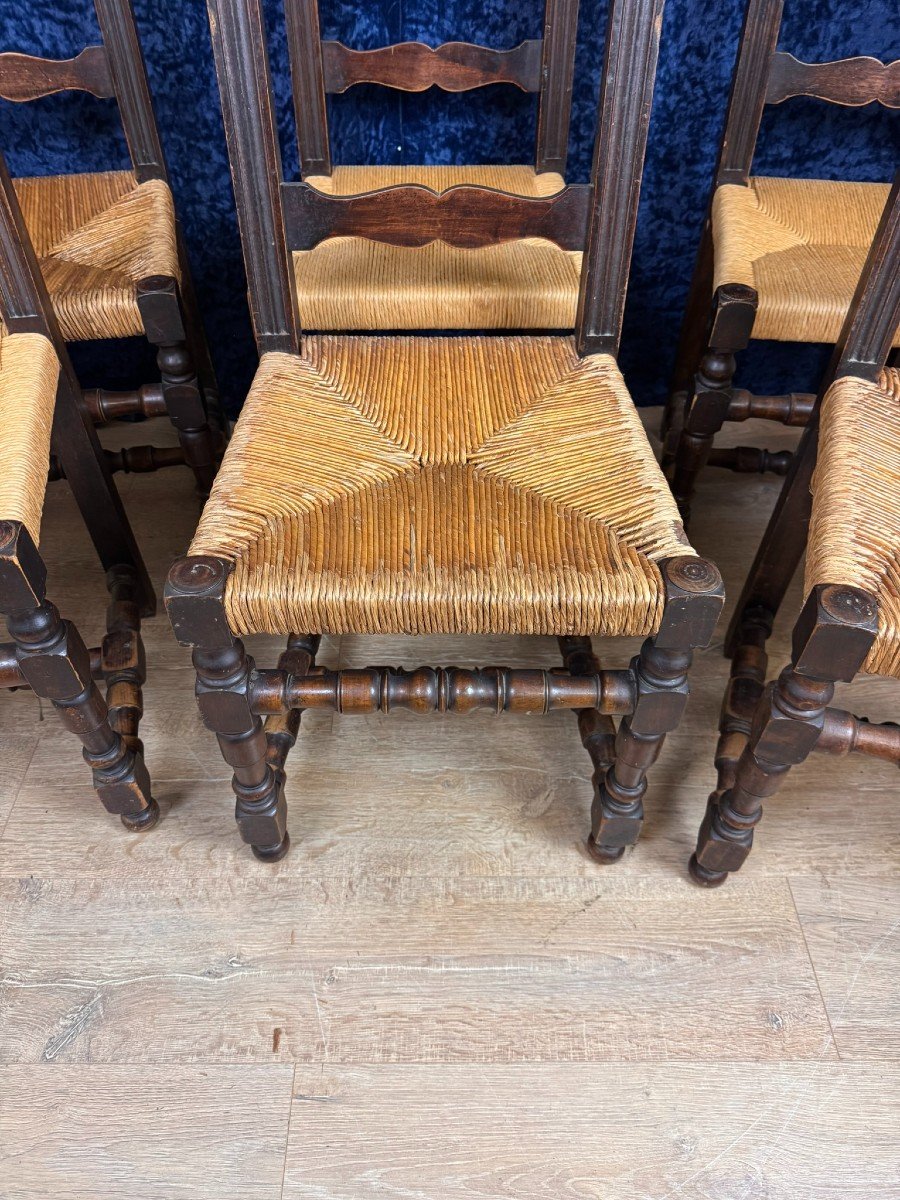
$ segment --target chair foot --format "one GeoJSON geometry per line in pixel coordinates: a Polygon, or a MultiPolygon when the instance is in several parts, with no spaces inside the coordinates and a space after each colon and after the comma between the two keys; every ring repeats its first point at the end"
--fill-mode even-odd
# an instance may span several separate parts
{"type": "Polygon", "coordinates": [[[592,832],[587,839],[587,849],[591,858],[600,865],[608,865],[621,859],[625,852],[625,846],[604,846],[596,842],[592,832]]]}
{"type": "Polygon", "coordinates": [[[160,810],[157,801],[151,798],[147,808],[137,814],[121,814],[120,818],[124,827],[131,832],[145,832],[150,830],[158,823],[160,816],[160,810]]]}
{"type": "Polygon", "coordinates": [[[263,846],[251,846],[253,855],[259,860],[263,862],[274,863],[280,861],[287,854],[290,847],[290,837],[288,832],[285,832],[283,839],[276,845],[267,847],[263,846]]]}
{"type": "Polygon", "coordinates": [[[698,860],[696,853],[691,856],[689,863],[689,872],[693,880],[702,887],[709,888],[718,888],[728,879],[729,871],[713,871],[701,865],[698,860]]]}

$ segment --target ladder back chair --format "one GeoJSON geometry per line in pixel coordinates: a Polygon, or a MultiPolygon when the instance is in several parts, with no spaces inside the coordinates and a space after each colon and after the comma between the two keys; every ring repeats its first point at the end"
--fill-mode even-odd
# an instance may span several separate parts
{"type": "Polygon", "coordinates": [[[785,0],[748,0],[709,209],[689,295],[663,431],[667,464],[675,457],[671,485],[682,514],[687,520],[697,477],[707,462],[740,471],[788,470],[789,453],[772,454],[749,447],[714,452],[714,437],[725,422],[761,418],[792,426],[805,426],[816,396],[800,394],[761,396],[732,386],[737,355],[754,338],[789,342],[836,343],[891,184],[752,176],[752,164],[764,108],[802,95],[849,108],[876,102],[888,108],[900,108],[900,60],[888,64],[866,56],[823,63],[804,63],[777,46],[785,0]]]}
{"type": "Polygon", "coordinates": [[[467,185],[437,197],[415,186],[398,186],[370,200],[315,196],[305,184],[282,182],[259,0],[209,0],[210,15],[260,366],[187,557],[172,566],[164,595],[177,639],[193,648],[200,710],[233,770],[239,831],[261,860],[278,860],[288,848],[283,766],[305,708],[326,708],[348,715],[407,708],[418,713],[573,709],[596,769],[591,846],[599,861],[615,860],[639,835],[647,771],[685,707],[692,648],[708,644],[723,601],[721,577],[689,544],[616,362],[657,55],[663,0],[615,0],[611,6],[592,185],[540,200],[467,185]],[[558,239],[586,238],[576,336],[314,335],[300,339],[289,252],[301,241],[349,232],[388,243],[442,239],[465,248],[514,239],[538,229],[558,239]],[[323,670],[314,664],[320,634],[337,633],[514,633],[558,636],[566,670],[450,668],[323,670]],[[602,670],[591,649],[591,634],[646,635],[641,653],[625,671],[602,670]],[[260,631],[292,636],[277,670],[257,670],[240,638],[260,631]]]}
{"type": "MultiPolygon", "coordinates": [[[[328,197],[358,196],[357,205],[370,209],[380,202],[363,194],[393,186],[415,185],[421,189],[416,212],[440,207],[438,196],[455,187],[488,187],[533,198],[552,198],[564,189],[577,31],[578,0],[546,0],[542,36],[505,50],[455,41],[432,47],[413,41],[362,51],[321,38],[317,0],[285,0],[301,176],[313,193],[304,202],[314,207],[319,192],[328,197]],[[462,92],[497,84],[511,85],[538,96],[535,165],[459,166],[332,166],[326,98],[363,82],[409,93],[436,87],[447,92],[462,92]]],[[[382,243],[346,234],[318,244],[294,246],[293,258],[300,322],[309,330],[572,329],[575,323],[582,247],[556,243],[536,230],[533,237],[468,250],[443,241],[382,243]]]]}
{"type": "Polygon", "coordinates": [[[80,739],[97,794],[108,811],[119,815],[128,830],[145,832],[159,819],[138,733],[146,668],[139,619],[156,611],[154,593],[92,423],[82,403],[82,396],[4,161],[0,160],[0,397],[0,607],[12,642],[0,645],[0,687],[27,688],[52,703],[65,727],[80,739]],[[62,618],[46,594],[47,569],[39,551],[39,535],[51,450],[64,471],[104,569],[110,600],[106,615],[107,632],[99,649],[87,649],[74,624],[62,618]],[[105,682],[105,700],[94,680],[105,682]]]}
{"type": "MultiPolygon", "coordinates": [[[[62,91],[77,90],[116,101],[132,164],[132,169],[15,179],[17,195],[64,338],[70,342],[143,336],[156,348],[161,384],[123,393],[90,390],[84,396],[97,425],[122,416],[169,416],[178,433],[184,460],[193,470],[201,493],[207,493],[214,476],[220,433],[210,427],[209,413],[219,414],[216,383],[196,302],[181,230],[176,215],[130,0],[94,0],[102,44],[87,47],[71,60],[51,60],[14,52],[0,53],[0,97],[11,102],[28,102],[62,91]]],[[[145,454],[146,467],[175,461],[173,454],[145,454]]]]}
{"type": "Polygon", "coordinates": [[[837,681],[850,681],[861,672],[900,679],[900,370],[884,366],[900,325],[900,174],[893,187],[820,394],[740,598],[728,635],[727,650],[733,657],[731,676],[723,704],[716,761],[719,782],[710,799],[690,868],[696,881],[714,887],[743,864],[750,852],[763,801],[776,794],[789,772],[814,750],[840,756],[856,752],[900,764],[900,724],[876,725],[830,705],[837,681]],[[775,682],[766,686],[766,638],[805,548],[805,603],[793,629],[791,661],[775,682]]]}

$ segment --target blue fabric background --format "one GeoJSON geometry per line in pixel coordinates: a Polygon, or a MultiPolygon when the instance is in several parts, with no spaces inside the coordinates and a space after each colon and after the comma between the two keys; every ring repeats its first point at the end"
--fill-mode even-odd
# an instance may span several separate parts
{"type": "MultiPolygon", "coordinates": [[[[668,0],[622,352],[622,365],[638,403],[662,402],[708,192],[744,7],[743,0],[668,0]]],[[[245,285],[203,0],[134,0],[164,145],[224,399],[231,412],[238,408],[256,363],[244,297],[245,285]]],[[[531,161],[535,99],[503,86],[456,96],[436,91],[410,96],[362,86],[330,101],[335,162],[451,163],[531,161]]],[[[887,181],[900,161],[900,117],[875,106],[849,111],[807,100],[795,100],[766,112],[755,169],[761,173],[887,181]]],[[[505,48],[539,34],[543,0],[321,0],[322,34],[365,49],[400,40],[470,40],[505,48]]],[[[0,104],[0,144],[15,175],[125,166],[126,154],[113,103],[72,93],[25,105],[0,104]]],[[[808,61],[862,53],[890,59],[900,56],[900,0],[788,0],[780,45],[808,61]]],[[[0,47],[65,58],[98,37],[91,0],[54,0],[46,5],[0,0],[0,47]]],[[[588,179],[607,0],[582,0],[570,153],[569,181],[588,179]]],[[[760,391],[813,388],[827,351],[758,343],[745,358],[742,372],[760,391]]],[[[136,343],[78,348],[77,364],[88,382],[129,384],[138,370],[151,373],[147,349],[136,343]]],[[[266,0],[285,169],[289,177],[297,173],[281,0],[266,0]]]]}

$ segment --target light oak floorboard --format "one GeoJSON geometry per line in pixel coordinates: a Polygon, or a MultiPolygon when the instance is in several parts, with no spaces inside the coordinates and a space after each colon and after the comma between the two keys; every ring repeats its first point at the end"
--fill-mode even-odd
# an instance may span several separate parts
{"type": "Polygon", "coordinates": [[[840,1057],[845,1060],[900,1061],[900,981],[900,920],[897,879],[861,879],[819,876],[791,879],[790,883],[810,954],[823,995],[840,1057]]]}
{"type": "Polygon", "coordinates": [[[547,1197],[609,1200],[893,1200],[900,1195],[900,1143],[896,1137],[900,1072],[897,1068],[820,1062],[802,1066],[725,1064],[708,1067],[662,1064],[624,1067],[616,1063],[560,1066],[552,1072],[534,1066],[336,1067],[297,1070],[284,1189],[285,1200],[375,1200],[384,1196],[426,1200],[528,1200],[547,1197]]]}
{"type": "Polygon", "coordinates": [[[433,878],[335,877],[305,872],[298,856],[294,869],[261,880],[253,868],[232,873],[173,873],[135,883],[126,873],[77,881],[3,880],[0,895],[5,917],[5,973],[0,988],[0,1061],[131,1061],[466,1062],[730,1058],[735,1052],[754,1061],[834,1057],[830,1033],[786,881],[742,881],[715,897],[679,878],[632,881],[608,871],[591,879],[440,877],[436,858],[433,878]]]}
{"type": "Polygon", "coordinates": [[[0,1072],[0,1195],[6,1200],[165,1200],[175,1197],[215,1197],[219,1200],[277,1200],[281,1195],[283,1160],[291,1100],[292,1069],[284,1066],[197,1069],[154,1065],[136,1069],[120,1066],[5,1067],[0,1072]]]}

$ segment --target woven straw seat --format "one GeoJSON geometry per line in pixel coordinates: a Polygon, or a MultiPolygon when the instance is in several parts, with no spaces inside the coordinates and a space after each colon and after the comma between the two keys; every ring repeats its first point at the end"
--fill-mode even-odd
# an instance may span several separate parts
{"type": "MultiPolygon", "coordinates": [[[[467,251],[438,242],[415,248],[393,246],[347,236],[324,241],[312,250],[294,253],[294,269],[301,325],[316,330],[463,329],[573,329],[578,295],[581,253],[566,251],[543,239],[525,239],[467,251]]],[[[402,184],[421,184],[438,192],[459,184],[474,184],[533,197],[546,197],[564,188],[564,180],[556,173],[537,174],[528,166],[460,167],[394,167],[338,166],[331,176],[308,177],[308,182],[325,193],[347,195],[402,184]]]]}
{"type": "Polygon", "coordinates": [[[889,192],[888,184],[863,183],[756,177],[746,187],[728,184],[719,187],[714,194],[712,217],[715,254],[714,285],[741,284],[754,288],[760,297],[753,333],[755,338],[803,342],[833,342],[837,341],[889,192]]]}
{"type": "Polygon", "coordinates": [[[157,179],[138,184],[130,171],[16,179],[13,184],[65,339],[73,341],[134,336],[145,332],[136,300],[136,281],[154,275],[167,275],[180,280],[173,203],[167,183],[157,179]]]}
{"type": "Polygon", "coordinates": [[[900,678],[900,370],[886,369],[877,385],[849,376],[834,382],[823,402],[818,458],[813,483],[813,506],[805,579],[807,592],[818,584],[843,584],[864,589],[877,598],[879,605],[879,633],[862,669],[866,672],[900,678]]]}
{"type": "Polygon", "coordinates": [[[0,498],[0,520],[21,522],[38,545],[50,451],[50,440],[59,371],[59,362],[51,342],[39,333],[0,336],[0,498]]]}
{"type": "Polygon", "coordinates": [[[273,632],[612,634],[645,635],[657,629],[664,604],[658,559],[693,553],[617,365],[609,355],[578,359],[572,339],[563,337],[322,337],[306,339],[303,355],[264,354],[189,553],[218,555],[234,563],[225,599],[229,623],[235,633],[273,632]]]}

